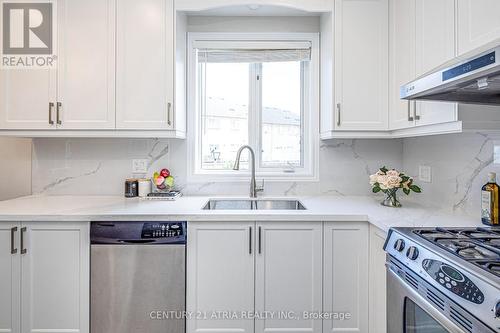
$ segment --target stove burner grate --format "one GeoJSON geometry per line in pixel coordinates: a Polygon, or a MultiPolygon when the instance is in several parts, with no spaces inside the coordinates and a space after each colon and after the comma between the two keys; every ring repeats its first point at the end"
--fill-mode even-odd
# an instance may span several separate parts
{"type": "Polygon", "coordinates": [[[461,258],[470,262],[500,277],[500,229],[472,228],[436,228],[434,229],[420,229],[414,230],[414,233],[461,258]]]}

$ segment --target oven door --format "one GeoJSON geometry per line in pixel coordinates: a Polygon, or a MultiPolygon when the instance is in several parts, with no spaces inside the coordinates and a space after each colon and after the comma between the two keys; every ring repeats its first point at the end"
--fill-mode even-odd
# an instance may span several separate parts
{"type": "Polygon", "coordinates": [[[397,275],[391,269],[387,269],[387,333],[464,333],[467,332],[457,326],[436,309],[432,305],[409,286],[397,275]]]}

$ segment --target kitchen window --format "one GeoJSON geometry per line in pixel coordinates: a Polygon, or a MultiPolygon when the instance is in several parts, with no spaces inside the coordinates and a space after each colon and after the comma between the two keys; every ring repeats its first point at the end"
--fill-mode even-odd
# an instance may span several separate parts
{"type": "Polygon", "coordinates": [[[190,123],[189,137],[191,176],[230,176],[241,176],[248,167],[248,152],[244,152],[241,161],[241,172],[234,171],[233,166],[238,148],[248,144],[254,149],[256,157],[256,171],[259,176],[282,178],[296,177],[315,178],[317,163],[317,120],[319,96],[318,89],[319,74],[317,60],[318,35],[314,34],[261,35],[239,34],[190,34],[189,101],[194,102],[189,105],[190,114],[195,115],[195,121],[190,123]]]}

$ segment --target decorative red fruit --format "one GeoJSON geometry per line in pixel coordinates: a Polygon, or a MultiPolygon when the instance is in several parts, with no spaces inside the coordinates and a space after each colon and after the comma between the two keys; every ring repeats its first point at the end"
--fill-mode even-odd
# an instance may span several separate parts
{"type": "Polygon", "coordinates": [[[167,169],[165,168],[160,171],[160,175],[165,178],[166,178],[170,176],[170,171],[167,169]]]}

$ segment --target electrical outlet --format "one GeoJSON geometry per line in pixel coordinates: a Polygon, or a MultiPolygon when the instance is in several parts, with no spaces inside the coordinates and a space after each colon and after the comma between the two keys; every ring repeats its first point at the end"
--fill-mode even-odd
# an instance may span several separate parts
{"type": "Polygon", "coordinates": [[[430,183],[432,182],[432,168],[429,166],[421,166],[423,165],[419,166],[419,180],[423,182],[430,183]]]}
{"type": "Polygon", "coordinates": [[[147,173],[148,164],[148,160],[146,159],[134,159],[132,162],[132,173],[147,173]]]}

